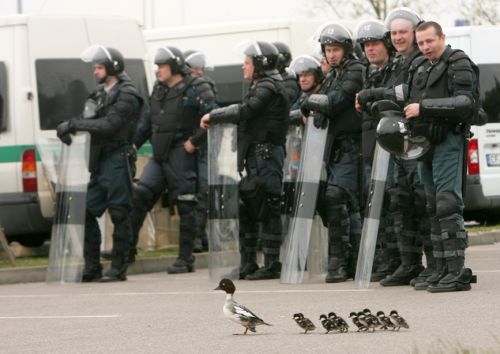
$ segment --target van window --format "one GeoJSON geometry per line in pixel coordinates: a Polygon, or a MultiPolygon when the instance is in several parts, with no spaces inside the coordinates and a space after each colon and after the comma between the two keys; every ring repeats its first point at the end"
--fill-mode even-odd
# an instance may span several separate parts
{"type": "MultiPolygon", "coordinates": [[[[58,123],[62,121],[79,115],[82,111],[84,103],[89,95],[96,87],[96,82],[93,77],[93,73],[92,66],[78,59],[38,59],[35,64],[37,83],[40,126],[42,130],[55,129],[58,123]]],[[[139,92],[144,98],[148,98],[148,88],[144,66],[144,62],[139,59],[125,60],[125,67],[127,72],[136,86],[139,92]]]]}
{"type": "Polygon", "coordinates": [[[4,131],[7,129],[8,111],[8,107],[7,102],[8,104],[7,89],[8,85],[7,84],[7,73],[6,66],[4,62],[0,62],[0,131],[4,131]]]}
{"type": "Polygon", "coordinates": [[[500,122],[500,64],[479,64],[478,66],[480,70],[480,86],[482,105],[488,116],[488,122],[491,123],[500,122]]]}

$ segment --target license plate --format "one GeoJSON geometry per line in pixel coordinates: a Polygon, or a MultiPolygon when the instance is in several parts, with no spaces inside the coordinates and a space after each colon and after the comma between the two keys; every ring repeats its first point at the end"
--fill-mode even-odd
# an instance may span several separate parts
{"type": "Polygon", "coordinates": [[[490,166],[500,166],[500,154],[486,154],[487,165],[490,166]]]}

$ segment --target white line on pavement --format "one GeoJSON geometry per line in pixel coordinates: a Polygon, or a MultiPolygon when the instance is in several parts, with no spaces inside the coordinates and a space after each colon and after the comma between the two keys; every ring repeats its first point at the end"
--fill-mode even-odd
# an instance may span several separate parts
{"type": "Polygon", "coordinates": [[[50,316],[0,316],[0,320],[21,319],[80,319],[93,318],[91,319],[98,318],[113,318],[122,317],[119,315],[62,315],[60,316],[54,315],[50,316]]]}

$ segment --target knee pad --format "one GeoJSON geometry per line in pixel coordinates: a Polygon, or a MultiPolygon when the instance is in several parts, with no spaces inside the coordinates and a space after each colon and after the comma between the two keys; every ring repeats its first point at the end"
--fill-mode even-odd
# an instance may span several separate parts
{"type": "Polygon", "coordinates": [[[132,201],[134,206],[143,209],[150,210],[153,206],[156,201],[155,195],[153,191],[143,184],[139,184],[134,187],[133,192],[132,201]]]}
{"type": "Polygon", "coordinates": [[[272,194],[267,193],[269,194],[266,195],[266,200],[268,211],[270,215],[271,216],[278,217],[280,216],[281,206],[281,200],[280,195],[272,194]]]}
{"type": "Polygon", "coordinates": [[[440,192],[436,194],[436,215],[439,220],[447,218],[455,214],[461,214],[462,211],[459,205],[459,201],[455,195],[449,192],[440,192]]]}
{"type": "Polygon", "coordinates": [[[129,211],[126,207],[114,205],[109,207],[108,211],[112,221],[114,225],[119,224],[123,222],[128,219],[129,215],[129,211]]]}

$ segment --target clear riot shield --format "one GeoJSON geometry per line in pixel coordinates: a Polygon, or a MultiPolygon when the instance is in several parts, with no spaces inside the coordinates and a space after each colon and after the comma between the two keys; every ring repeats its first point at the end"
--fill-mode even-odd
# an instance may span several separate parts
{"type": "MultiPolygon", "coordinates": [[[[324,226],[323,221],[320,216],[316,214],[313,221],[308,255],[307,268],[308,280],[314,282],[324,282],[328,269],[328,228],[324,226]]],[[[322,168],[320,182],[320,184],[325,183],[327,179],[326,172],[326,168],[322,168]]]]}
{"type": "MultiPolygon", "coordinates": [[[[293,205],[296,188],[296,182],[299,169],[301,148],[303,131],[303,126],[290,125],[288,130],[286,144],[286,154],[283,167],[283,182],[282,197],[281,201],[282,205],[281,210],[282,232],[283,235],[287,235],[291,214],[293,210],[293,205]]],[[[286,247],[286,239],[283,243],[280,254],[283,255],[286,247]]]]}
{"type": "Polygon", "coordinates": [[[84,265],[83,256],[83,250],[87,186],[90,178],[88,167],[90,143],[90,135],[85,132],[72,136],[72,144],[68,146],[61,143],[59,139],[46,139],[42,138],[37,140],[37,149],[41,157],[44,171],[49,181],[55,188],[56,209],[53,222],[50,246],[49,262],[46,279],[47,282],[80,282],[84,265]]]}
{"type": "Polygon", "coordinates": [[[367,197],[365,218],[363,223],[361,239],[354,284],[356,288],[365,289],[369,287],[377,239],[381,212],[383,204],[385,186],[388,170],[390,157],[390,153],[380,147],[377,141],[375,149],[368,196],[367,197]]]}
{"type": "Polygon", "coordinates": [[[218,281],[229,273],[238,275],[238,272],[230,273],[240,265],[239,238],[239,199],[238,186],[239,176],[237,166],[237,127],[231,124],[214,125],[208,129],[208,175],[209,197],[208,233],[209,251],[209,273],[212,280],[218,281]]]}
{"type": "Polygon", "coordinates": [[[320,180],[324,153],[327,137],[327,129],[318,129],[314,127],[312,116],[308,121],[302,143],[300,166],[297,178],[297,185],[294,200],[294,207],[285,241],[285,246],[282,265],[281,278],[281,283],[301,283],[304,279],[304,273],[309,252],[309,244],[316,207],[316,203],[320,180]]]}

